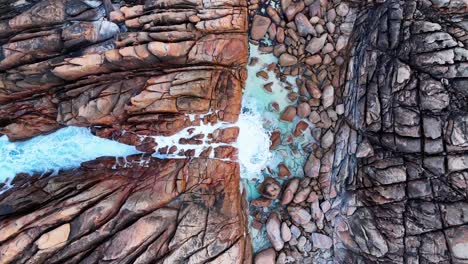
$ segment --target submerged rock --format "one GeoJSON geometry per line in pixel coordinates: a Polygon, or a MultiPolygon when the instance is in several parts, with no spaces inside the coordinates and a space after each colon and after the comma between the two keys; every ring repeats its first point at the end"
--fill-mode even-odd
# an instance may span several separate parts
{"type": "Polygon", "coordinates": [[[271,204],[272,200],[267,198],[258,198],[253,200],[252,200],[250,204],[253,206],[258,207],[269,207],[271,204]]]}
{"type": "Polygon", "coordinates": [[[293,121],[294,117],[296,116],[296,112],[297,112],[296,108],[292,106],[288,106],[283,112],[281,115],[280,119],[286,122],[290,122],[293,121]]]}
{"type": "Polygon", "coordinates": [[[301,120],[296,125],[293,134],[295,137],[299,137],[300,136],[306,131],[309,126],[310,125],[306,122],[301,120]]]}
{"type": "Polygon", "coordinates": [[[272,200],[276,199],[279,195],[281,191],[281,186],[278,181],[277,181],[270,177],[266,177],[262,183],[257,188],[260,194],[264,197],[268,199],[272,200]]]}
{"type": "Polygon", "coordinates": [[[270,139],[271,143],[270,147],[270,151],[278,147],[281,143],[281,132],[277,130],[276,130],[272,132],[271,135],[270,139]]]}
{"type": "Polygon", "coordinates": [[[282,163],[278,165],[278,176],[281,177],[287,177],[291,176],[291,173],[287,166],[284,164],[282,163]]]}

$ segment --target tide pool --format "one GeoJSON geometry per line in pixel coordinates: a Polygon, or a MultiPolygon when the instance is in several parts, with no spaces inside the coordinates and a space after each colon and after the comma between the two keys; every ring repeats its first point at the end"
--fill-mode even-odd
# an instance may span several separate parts
{"type": "MultiPolygon", "coordinates": [[[[285,108],[294,103],[288,100],[288,94],[290,91],[285,87],[288,85],[280,81],[272,72],[268,72],[268,80],[257,77],[256,73],[262,70],[266,71],[266,67],[272,63],[277,63],[277,58],[272,54],[263,54],[259,51],[257,46],[250,44],[250,58],[255,57],[259,59],[256,65],[252,66],[248,66],[248,77],[244,91],[243,98],[243,107],[247,107],[250,111],[261,117],[261,121],[265,130],[269,134],[276,130],[280,131],[282,136],[282,140],[287,141],[284,139],[291,138],[290,144],[282,144],[270,154],[271,158],[267,164],[271,169],[275,169],[280,162],[284,162],[295,176],[303,177],[303,165],[307,157],[307,153],[303,152],[303,148],[315,141],[310,132],[310,128],[305,131],[302,136],[294,138],[292,134],[299,119],[297,117],[291,122],[286,122],[280,121],[280,114],[285,108]],[[271,92],[266,91],[262,86],[269,82],[273,83],[271,92]],[[270,105],[273,101],[279,104],[279,111],[272,110],[270,105]]],[[[293,87],[292,91],[297,92],[297,88],[295,84],[295,78],[289,75],[287,80],[293,87]]],[[[311,122],[308,126],[312,127],[311,122]]]]}

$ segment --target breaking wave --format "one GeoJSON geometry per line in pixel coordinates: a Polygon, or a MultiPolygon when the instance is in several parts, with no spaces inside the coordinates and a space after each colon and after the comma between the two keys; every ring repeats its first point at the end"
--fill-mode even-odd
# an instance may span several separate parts
{"type": "Polygon", "coordinates": [[[269,149],[270,147],[270,134],[263,126],[264,121],[261,113],[256,110],[255,100],[252,98],[244,97],[243,102],[243,108],[237,124],[240,130],[236,145],[239,152],[239,161],[241,168],[241,178],[248,179],[258,178],[262,171],[267,165],[271,159],[272,155],[269,149]]]}
{"type": "Polygon", "coordinates": [[[77,168],[82,162],[89,161],[101,156],[126,156],[139,153],[134,147],[113,141],[94,136],[88,128],[72,127],[67,127],[50,134],[38,136],[28,140],[19,142],[9,142],[6,136],[0,137],[0,182],[4,182],[8,183],[18,173],[39,173],[52,172],[56,173],[60,170],[65,169],[77,168]]]}

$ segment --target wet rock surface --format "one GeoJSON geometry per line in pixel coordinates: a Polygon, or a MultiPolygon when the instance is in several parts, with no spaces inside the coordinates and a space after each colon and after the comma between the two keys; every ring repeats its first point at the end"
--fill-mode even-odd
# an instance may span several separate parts
{"type": "Polygon", "coordinates": [[[217,144],[199,153],[200,158],[159,160],[146,155],[125,158],[103,157],[83,164],[78,168],[60,172],[56,175],[17,175],[8,190],[2,184],[0,198],[0,263],[251,263],[253,259],[245,214],[244,197],[240,190],[240,173],[236,149],[232,146],[240,131],[234,125],[240,113],[242,91],[246,77],[245,67],[248,57],[247,5],[245,1],[85,1],[46,0],[42,1],[6,1],[0,5],[0,133],[12,140],[23,140],[52,132],[64,126],[90,127],[95,135],[135,146],[142,152],[193,157],[196,151],[187,146],[180,150],[174,145],[158,145],[155,137],[173,135],[182,132],[188,134],[173,144],[182,145],[217,144]],[[216,127],[208,134],[193,134],[202,126],[216,127]]]}
{"type": "Polygon", "coordinates": [[[466,52],[467,30],[462,28],[462,22],[455,22],[454,18],[461,12],[466,12],[468,4],[454,1],[387,1],[386,4],[373,6],[362,12],[362,19],[355,26],[354,30],[357,37],[351,45],[349,67],[343,93],[343,101],[346,107],[345,115],[350,124],[342,124],[336,135],[347,146],[358,144],[356,152],[336,147],[341,157],[334,161],[334,174],[344,184],[349,183],[347,188],[357,208],[352,216],[340,220],[343,229],[337,234],[344,239],[336,252],[336,259],[343,263],[353,263],[357,261],[372,261],[398,263],[464,263],[468,259],[457,254],[452,233],[456,230],[465,238],[468,234],[464,230],[467,222],[446,210],[447,206],[458,212],[465,211],[468,206],[463,175],[468,168],[462,160],[468,148],[450,140],[453,124],[467,115],[466,95],[454,88],[458,78],[464,79],[468,77],[463,65],[467,64],[467,58],[452,59],[451,53],[466,52]],[[373,30],[366,36],[360,33],[369,29],[373,30]],[[367,227],[364,232],[360,231],[358,225],[367,227]],[[353,152],[358,159],[356,167],[353,158],[353,152]],[[366,131],[366,137],[361,133],[353,131],[366,131]],[[358,73],[368,69],[364,76],[358,73]],[[388,26],[382,25],[383,21],[388,21],[388,26]],[[454,176],[462,181],[454,181],[454,176]],[[391,53],[398,54],[396,58],[391,53]]]}

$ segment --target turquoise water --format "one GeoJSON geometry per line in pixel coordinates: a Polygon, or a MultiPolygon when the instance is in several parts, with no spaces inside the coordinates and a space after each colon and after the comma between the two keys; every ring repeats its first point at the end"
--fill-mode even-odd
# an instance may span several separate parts
{"type": "MultiPolygon", "coordinates": [[[[297,117],[291,122],[284,122],[279,119],[282,111],[288,106],[295,103],[288,100],[288,94],[290,91],[285,88],[286,84],[277,79],[273,72],[268,72],[268,80],[257,77],[256,73],[262,70],[266,71],[267,66],[272,63],[277,63],[277,58],[272,54],[262,54],[255,45],[250,45],[250,58],[255,57],[259,59],[257,63],[253,66],[248,66],[248,77],[244,91],[243,98],[243,112],[250,112],[259,117],[263,127],[264,133],[269,135],[276,130],[280,131],[284,143],[288,137],[291,137],[299,118],[297,117]],[[273,81],[272,92],[265,91],[263,85],[273,81]],[[279,112],[274,111],[270,106],[272,102],[276,102],[279,106],[279,112]]],[[[244,187],[247,191],[249,201],[259,197],[260,196],[256,188],[266,175],[274,177],[279,163],[284,163],[289,169],[293,177],[303,177],[303,166],[309,154],[303,151],[303,146],[311,144],[314,140],[308,128],[301,137],[293,138],[291,144],[282,144],[271,152],[267,149],[263,149],[257,150],[258,154],[267,152],[267,161],[262,163],[263,169],[269,168],[274,172],[271,176],[266,170],[244,171],[241,175],[244,187]]],[[[269,242],[266,236],[264,229],[260,231],[251,228],[251,234],[253,242],[254,252],[269,246],[269,242]]],[[[289,76],[287,80],[294,89],[291,91],[297,92],[294,77],[289,76]]],[[[276,205],[272,204],[269,208],[265,209],[264,213],[268,214],[269,211],[274,210],[276,205]]]]}
{"type": "Polygon", "coordinates": [[[91,160],[101,156],[126,156],[139,153],[134,147],[94,136],[88,128],[71,127],[67,127],[50,134],[35,137],[29,140],[18,142],[9,142],[6,136],[0,137],[0,182],[9,182],[18,172],[31,173],[57,172],[62,169],[69,169],[78,167],[83,162],[91,160]]]}
{"type": "MultiPolygon", "coordinates": [[[[252,112],[252,110],[262,117],[264,129],[269,133],[275,130],[281,130],[282,138],[284,142],[286,138],[291,137],[299,118],[296,117],[292,122],[284,122],[279,120],[280,115],[284,108],[295,103],[288,100],[288,95],[289,91],[284,87],[287,85],[279,81],[272,72],[268,73],[269,77],[266,81],[256,76],[257,72],[265,69],[268,64],[277,62],[277,58],[272,54],[262,54],[258,51],[258,47],[254,45],[250,45],[250,57],[255,57],[259,58],[259,62],[254,66],[248,66],[248,77],[243,97],[243,106],[247,106],[252,112]],[[266,91],[262,86],[269,82],[273,82],[272,93],[266,91]],[[278,103],[280,111],[274,111],[269,107],[272,102],[278,103]]],[[[309,129],[307,129],[302,136],[295,138],[291,144],[283,144],[273,151],[272,158],[268,164],[270,168],[275,169],[280,162],[284,162],[295,176],[303,177],[303,165],[308,155],[301,149],[306,145],[314,141],[309,129]]],[[[295,85],[295,78],[289,76],[287,80],[293,87],[293,91],[297,92],[297,88],[295,85]]]]}

